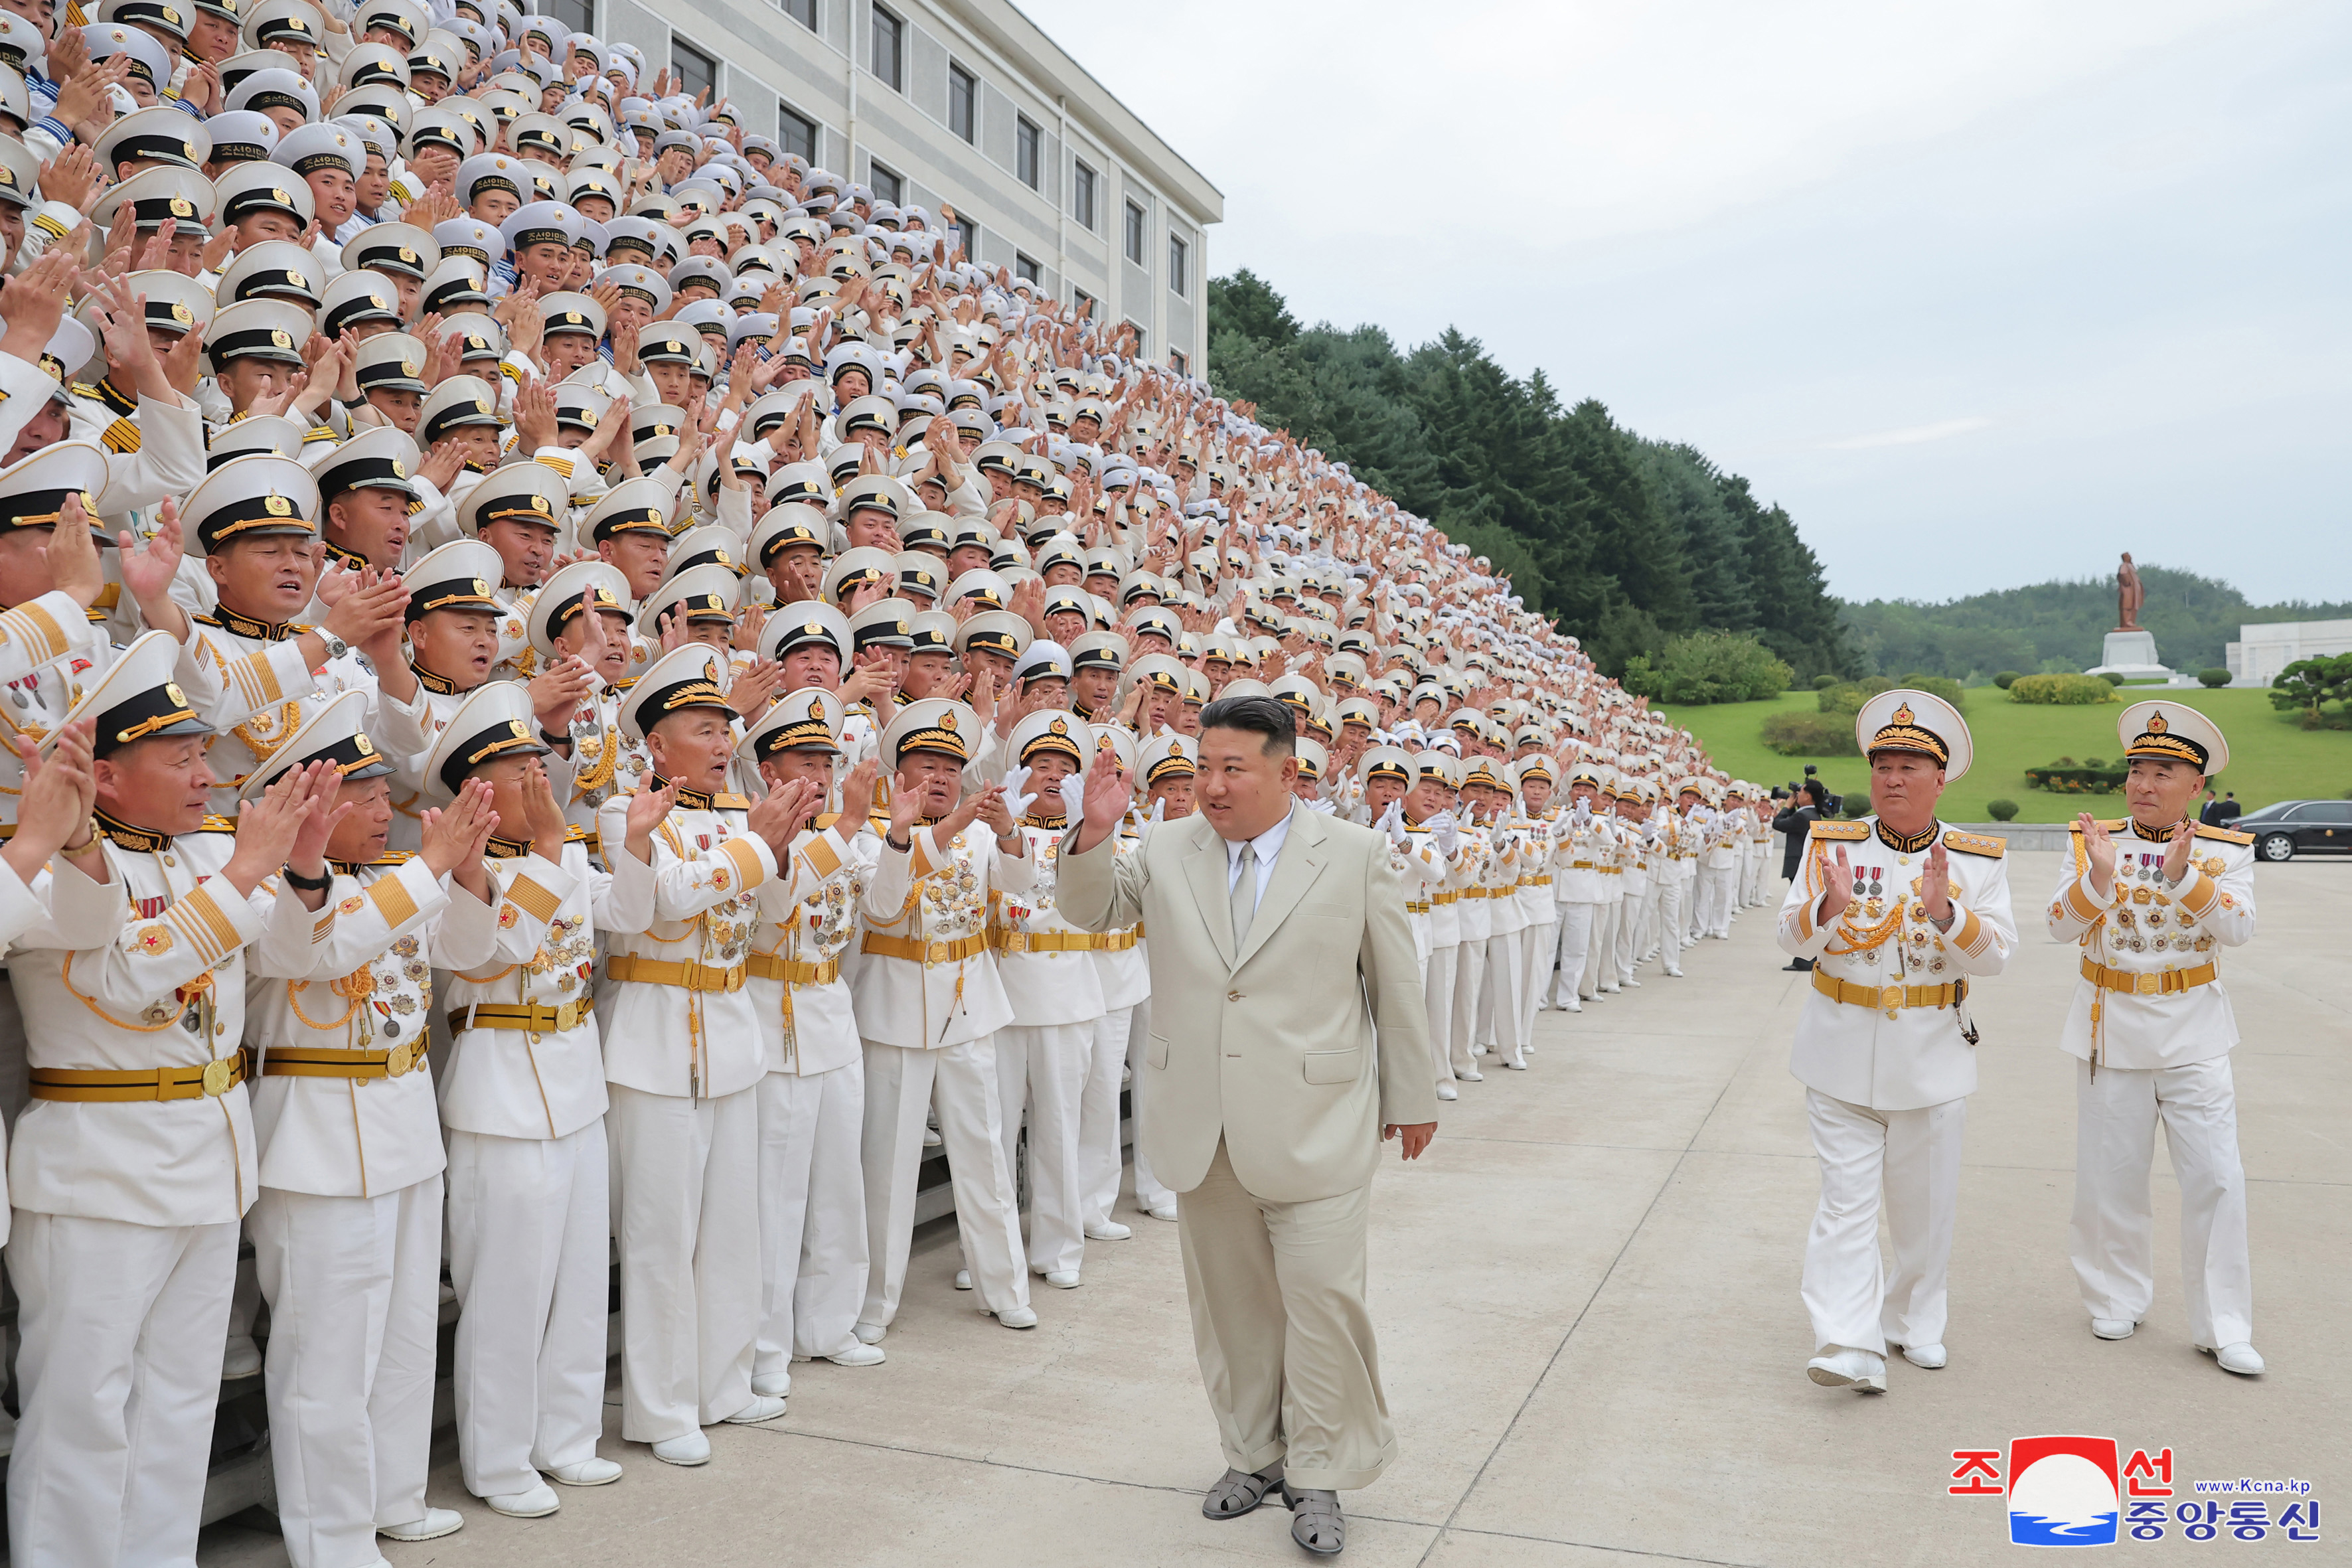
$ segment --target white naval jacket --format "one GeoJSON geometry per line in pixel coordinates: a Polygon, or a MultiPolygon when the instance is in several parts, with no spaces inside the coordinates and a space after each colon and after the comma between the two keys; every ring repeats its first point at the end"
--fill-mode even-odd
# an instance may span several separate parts
{"type": "Polygon", "coordinates": [[[1797,1026],[1790,1070],[1809,1087],[1842,1101],[1885,1110],[1921,1109],[1964,1098],[1977,1087],[1976,1057],[1953,1006],[1906,1005],[1892,1009],[1834,999],[1818,988],[1822,977],[1884,993],[1886,986],[1934,987],[2000,973],[2017,940],[2004,865],[2005,842],[1934,825],[1947,849],[1951,928],[1944,933],[1927,919],[1919,890],[1928,842],[1908,852],[1880,837],[1875,816],[1859,822],[1813,822],[1801,876],[1791,882],[1778,918],[1778,940],[1784,952],[1814,960],[1816,981],[1797,1026]],[[1841,846],[1865,889],[1829,926],[1822,923],[1822,906],[1841,846]]]}
{"type": "Polygon", "coordinates": [[[424,752],[432,742],[425,729],[427,710],[421,684],[415,702],[405,705],[382,693],[372,670],[354,649],[314,670],[306,665],[297,637],[311,627],[300,623],[266,623],[216,606],[211,614],[193,616],[195,632],[220,669],[222,680],[254,709],[243,721],[226,729],[208,744],[205,754],[218,781],[210,798],[215,813],[234,815],[242,782],[328,701],[348,690],[362,690],[368,699],[361,729],[389,760],[424,752]]]}
{"type": "Polygon", "coordinates": [[[450,1130],[482,1135],[548,1141],[567,1137],[603,1116],[608,1104],[598,1018],[592,1008],[598,931],[643,929],[653,921],[653,868],[615,844],[615,868],[610,874],[593,864],[584,839],[566,838],[559,863],[493,839],[488,868],[498,903],[490,935],[478,961],[451,973],[445,982],[451,1014],[475,1005],[577,1006],[573,1027],[537,1034],[519,1029],[472,1027],[457,1033],[440,1076],[440,1119],[450,1130]]]}
{"type": "MultiPolygon", "coordinates": [[[[1135,926],[1100,933],[1115,942],[1130,934],[1135,938],[1124,947],[1099,947],[1087,954],[1093,961],[1106,1015],[1143,1004],[1150,996],[1149,960],[1139,922],[1135,926]]],[[[1120,825],[1117,853],[1123,856],[1138,853],[1153,827],[1145,826],[1132,808],[1120,825]]]]}
{"type": "Polygon", "coordinates": [[[453,954],[482,952],[496,926],[491,907],[435,878],[421,859],[394,853],[377,863],[337,871],[312,924],[309,950],[298,955],[262,951],[248,966],[246,1037],[260,1072],[275,1049],[389,1050],[412,1043],[420,1048],[413,1068],[397,1077],[261,1076],[250,1087],[261,1185],[284,1191],[338,1197],[372,1197],[399,1190],[438,1173],[446,1163],[430,1068],[420,1052],[428,1033],[433,997],[431,968],[448,965],[453,954]]]}
{"type": "Polygon", "coordinates": [[[852,983],[858,1026],[865,1040],[915,1049],[938,1048],[983,1038],[1013,1021],[1013,1008],[985,940],[991,892],[1026,893],[1035,882],[1035,866],[1023,834],[1024,854],[1007,858],[996,850],[993,829],[977,820],[944,847],[932,826],[914,827],[906,854],[884,846],[862,901],[867,930],[852,983]],[[979,949],[964,958],[928,963],[876,951],[876,939],[940,945],[981,939],[979,949]]]}
{"type": "MultiPolygon", "coordinates": [[[[615,929],[607,933],[607,959],[623,956],[658,963],[696,964],[719,974],[738,972],[737,988],[694,990],[675,984],[614,979],[601,1006],[607,1081],[647,1093],[701,1100],[751,1089],[767,1071],[763,1035],[740,975],[767,908],[782,912],[798,901],[791,867],[780,869],[767,843],[744,826],[749,804],[742,796],[680,791],[679,801],[653,834],[654,906],[651,923],[638,932],[615,929]]],[[[614,796],[599,810],[599,832],[614,860],[625,858],[627,796],[614,796]]]]}
{"type": "Polygon", "coordinates": [[[1409,924],[1414,934],[1418,957],[1425,963],[1435,949],[1435,917],[1443,910],[1451,919],[1452,905],[1439,906],[1434,903],[1435,896],[1444,891],[1451,876],[1451,866],[1438,847],[1433,833],[1429,828],[1408,824],[1405,827],[1407,841],[1402,848],[1391,838],[1389,860],[1403,891],[1409,924]]]}
{"type": "Polygon", "coordinates": [[[834,963],[835,973],[824,983],[803,983],[752,973],[746,983],[765,1045],[766,1070],[809,1077],[860,1062],[861,1041],[843,959],[858,931],[859,902],[880,852],[878,830],[861,818],[828,814],[795,837],[790,858],[806,872],[800,884],[808,889],[799,901],[779,912],[775,900],[762,901],[762,918],[751,949],[756,959],[820,967],[834,963]]]}
{"type": "Polygon", "coordinates": [[[1602,867],[1612,863],[1618,836],[1612,819],[1589,810],[1581,823],[1576,820],[1572,807],[1566,808],[1553,844],[1550,858],[1557,902],[1601,904],[1608,896],[1602,867]]]}
{"type": "Polygon", "coordinates": [[[1055,907],[1055,874],[1065,823],[1047,824],[1027,816],[1018,825],[1036,875],[1026,890],[1003,893],[991,924],[991,936],[997,948],[996,969],[1012,1010],[1011,1024],[1029,1027],[1090,1023],[1107,1012],[1090,934],[1067,922],[1055,907]],[[1034,951],[1027,945],[1032,938],[1075,941],[1083,946],[1034,951]]]}
{"type": "Polygon", "coordinates": [[[2091,885],[2088,857],[2079,825],[2046,916],[2053,938],[2080,944],[2080,960],[2136,977],[2133,990],[2102,988],[2078,971],[2060,1046],[2065,1052],[2105,1067],[2161,1070],[2226,1055],[2240,1039],[2230,998],[2220,980],[2217,946],[2239,947],[2252,938],[2255,922],[2252,835],[2198,825],[2188,871],[2178,887],[2161,880],[2169,834],[2150,840],[2127,819],[2103,824],[2114,837],[2117,864],[2110,892],[2104,898],[2091,885]],[[2182,989],[2165,991],[2163,975],[2183,973],[2187,978],[2210,977],[2182,989]]]}
{"type": "MultiPolygon", "coordinates": [[[[202,831],[169,837],[109,827],[108,883],[96,883],[60,856],[52,864],[49,887],[56,924],[21,935],[10,965],[33,1069],[138,1071],[201,1066],[237,1056],[244,1041],[247,947],[266,942],[289,964],[308,952],[317,915],[267,879],[244,898],[218,875],[234,851],[233,825],[212,817],[202,831]]],[[[83,1102],[35,1100],[19,1118],[10,1155],[10,1198],[14,1206],[37,1212],[158,1226],[182,1226],[236,1222],[257,1194],[257,1143],[247,1088],[239,1083],[220,1095],[153,1101],[83,1102]]]]}

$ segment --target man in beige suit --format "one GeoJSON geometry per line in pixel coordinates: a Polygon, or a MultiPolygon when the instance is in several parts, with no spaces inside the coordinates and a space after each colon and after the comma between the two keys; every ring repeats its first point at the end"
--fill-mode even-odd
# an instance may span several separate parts
{"type": "Polygon", "coordinates": [[[1143,923],[1150,931],[1153,1012],[1139,1100],[1151,1108],[1139,1136],[1154,1173],[1179,1194],[1179,1222],[1197,1353],[1229,1467],[1202,1505],[1211,1519],[1238,1518],[1280,1485],[1298,1544],[1322,1555],[1339,1552],[1345,1537],[1336,1490],[1370,1485],[1394,1455],[1364,1289],[1369,1194],[1382,1139],[1402,1133],[1404,1158],[1417,1158],[1436,1131],[1419,963],[1383,836],[1297,805],[1291,710],[1272,698],[1244,697],[1213,701],[1202,713],[1194,816],[1157,827],[1141,851],[1119,857],[1114,839],[1130,795],[1112,751],[1098,752],[1086,780],[1084,820],[1059,857],[1058,908],[1070,923],[1093,931],[1143,923]]]}

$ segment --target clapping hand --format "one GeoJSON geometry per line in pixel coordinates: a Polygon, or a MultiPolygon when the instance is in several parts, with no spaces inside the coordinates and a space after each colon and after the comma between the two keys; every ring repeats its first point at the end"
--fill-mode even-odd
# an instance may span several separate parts
{"type": "Polygon", "coordinates": [[[1458,825],[1454,814],[1448,811],[1439,813],[1430,818],[1427,823],[1442,854],[1450,858],[1454,855],[1460,840],[1458,825]]]}
{"type": "Polygon", "coordinates": [[[1403,848],[1409,844],[1409,835],[1402,822],[1401,799],[1391,803],[1376,824],[1377,827],[1387,835],[1397,848],[1403,848]]]}
{"type": "Polygon", "coordinates": [[[2162,871],[2168,880],[2177,883],[2184,878],[2189,868],[2195,834],[2194,823],[2185,819],[2175,827],[2163,861],[2162,871]]]}
{"type": "Polygon", "coordinates": [[[1062,802],[1066,824],[1077,822],[1083,818],[1085,807],[1085,775],[1075,769],[1059,782],[1057,792],[1062,802]]]}
{"type": "Polygon", "coordinates": [[[448,806],[425,812],[421,821],[419,858],[437,879],[479,858],[499,820],[492,804],[495,790],[486,780],[467,780],[448,806]]]}
{"type": "Polygon", "coordinates": [[[1836,920],[1853,900],[1853,871],[1845,847],[1842,843],[1836,849],[1831,866],[1830,883],[1822,897],[1822,916],[1823,925],[1836,920]]]}
{"type": "Polygon", "coordinates": [[[1928,919],[1940,925],[1954,918],[1949,900],[1950,888],[1947,848],[1939,837],[1929,848],[1923,866],[1922,899],[1928,919]]]}
{"type": "Polygon", "coordinates": [[[822,800],[822,785],[808,780],[792,780],[771,790],[762,799],[751,807],[746,821],[751,831],[768,843],[772,850],[780,858],[789,853],[793,840],[803,822],[822,800]]]}
{"type": "Polygon", "coordinates": [[[1026,813],[1035,799],[1035,793],[1024,793],[1033,770],[1024,764],[1009,770],[1003,783],[1007,810],[1015,819],[1026,813]]]}

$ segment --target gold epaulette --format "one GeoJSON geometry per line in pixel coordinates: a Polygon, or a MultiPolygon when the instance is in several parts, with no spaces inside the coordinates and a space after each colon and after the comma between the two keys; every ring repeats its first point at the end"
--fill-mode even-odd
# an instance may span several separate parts
{"type": "Polygon", "coordinates": [[[817,815],[813,823],[813,831],[820,833],[829,830],[836,823],[842,819],[843,813],[824,813],[817,815]]]}
{"type": "MultiPolygon", "coordinates": [[[[2121,819],[2097,821],[2097,826],[2112,833],[2127,829],[2131,820],[2127,817],[2121,819]]],[[[2082,829],[2079,820],[2068,824],[2069,831],[2079,837],[2082,829]]]]}
{"type": "Polygon", "coordinates": [[[2005,857],[2006,839],[1963,832],[1956,829],[1948,829],[1942,840],[1948,848],[1976,855],[1997,858],[2005,857]]]}
{"type": "Polygon", "coordinates": [[[589,829],[578,825],[567,825],[564,836],[564,842],[578,843],[587,842],[590,837],[589,829]]]}
{"type": "Polygon", "coordinates": [[[236,833],[237,825],[235,818],[208,814],[204,816],[199,831],[213,833],[236,833]]]}
{"type": "Polygon", "coordinates": [[[396,867],[404,865],[417,857],[415,852],[398,850],[388,850],[367,863],[372,867],[396,867]]]}
{"type": "Polygon", "coordinates": [[[2255,835],[2231,829],[2210,826],[2200,823],[2195,828],[2195,837],[2240,845],[2250,845],[2254,842],[2255,835]]]}
{"type": "Polygon", "coordinates": [[[748,810],[752,803],[744,795],[729,794],[716,794],[711,798],[710,810],[748,810]]]}
{"type": "Polygon", "coordinates": [[[1823,840],[1857,841],[1870,837],[1871,830],[1868,821],[1838,822],[1815,821],[1811,827],[1811,837],[1823,840]]]}

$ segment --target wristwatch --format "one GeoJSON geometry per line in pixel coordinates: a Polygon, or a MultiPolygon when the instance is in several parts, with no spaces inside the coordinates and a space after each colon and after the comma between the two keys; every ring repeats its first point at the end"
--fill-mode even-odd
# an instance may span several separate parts
{"type": "Polygon", "coordinates": [[[349,645],[331,630],[320,627],[320,634],[325,646],[328,660],[331,661],[341,658],[350,652],[349,645]]]}

